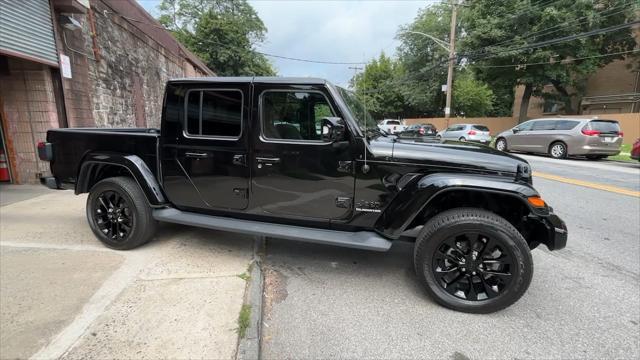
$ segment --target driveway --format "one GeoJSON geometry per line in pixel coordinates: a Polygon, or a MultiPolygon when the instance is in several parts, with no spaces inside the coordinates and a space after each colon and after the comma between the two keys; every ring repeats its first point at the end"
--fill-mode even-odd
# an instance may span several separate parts
{"type": "Polygon", "coordinates": [[[238,275],[245,273],[252,258],[253,239],[247,236],[162,224],[156,239],[143,247],[129,251],[114,251],[101,246],[86,224],[84,205],[87,196],[75,196],[71,191],[52,191],[40,196],[36,194],[14,196],[15,201],[5,201],[7,193],[2,192],[3,205],[0,210],[0,358],[71,358],[76,359],[133,358],[208,358],[225,359],[234,358],[237,344],[237,320],[243,301],[246,284],[238,275]]]}
{"type": "Polygon", "coordinates": [[[395,243],[387,254],[268,239],[266,251],[266,283],[262,351],[264,359],[295,358],[374,358],[397,359],[424,358],[452,359],[523,358],[640,358],[640,201],[639,197],[601,189],[638,189],[640,172],[637,168],[587,167],[564,161],[528,157],[534,170],[577,180],[576,184],[534,177],[535,186],[566,222],[569,229],[569,241],[566,249],[550,253],[543,246],[533,251],[535,273],[529,290],[516,304],[502,311],[486,315],[463,314],[438,306],[421,287],[412,269],[412,243],[395,243]],[[609,186],[598,188],[577,185],[591,182],[609,186]]]}

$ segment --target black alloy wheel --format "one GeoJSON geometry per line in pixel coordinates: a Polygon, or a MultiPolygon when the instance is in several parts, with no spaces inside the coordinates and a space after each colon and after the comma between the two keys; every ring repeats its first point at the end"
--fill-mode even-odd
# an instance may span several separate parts
{"type": "Polygon", "coordinates": [[[435,277],[442,288],[450,294],[461,299],[472,301],[479,301],[499,296],[510,284],[512,277],[511,270],[513,266],[514,259],[513,255],[506,247],[487,236],[476,232],[466,232],[455,236],[448,237],[442,242],[433,256],[432,264],[435,277]]]}
{"type": "Polygon", "coordinates": [[[114,177],[101,180],[91,188],[87,201],[86,209],[88,222],[94,234],[107,247],[120,250],[128,250],[139,246],[151,240],[156,232],[157,222],[153,217],[152,211],[142,190],[134,179],[127,177],[114,177]]]}
{"type": "Polygon", "coordinates": [[[426,223],[416,239],[414,254],[414,266],[419,279],[431,297],[441,305],[459,311],[474,313],[491,313],[505,308],[516,302],[526,291],[530,284],[533,274],[533,261],[528,243],[516,228],[506,220],[495,213],[480,208],[455,208],[438,213],[426,223]]]}
{"type": "Polygon", "coordinates": [[[115,242],[124,242],[131,233],[134,220],[134,215],[125,198],[115,190],[109,190],[99,194],[95,199],[94,210],[94,219],[99,229],[106,237],[115,242]]]}

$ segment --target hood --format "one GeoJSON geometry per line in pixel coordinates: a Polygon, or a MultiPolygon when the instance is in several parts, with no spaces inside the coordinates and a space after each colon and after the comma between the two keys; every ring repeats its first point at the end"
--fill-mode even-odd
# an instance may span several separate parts
{"type": "Polygon", "coordinates": [[[469,142],[447,141],[443,142],[431,141],[420,142],[387,137],[378,137],[370,141],[370,151],[376,160],[388,161],[428,166],[460,168],[471,170],[507,173],[517,173],[519,167],[526,166],[528,171],[530,168],[527,161],[516,156],[482,145],[469,142]]]}

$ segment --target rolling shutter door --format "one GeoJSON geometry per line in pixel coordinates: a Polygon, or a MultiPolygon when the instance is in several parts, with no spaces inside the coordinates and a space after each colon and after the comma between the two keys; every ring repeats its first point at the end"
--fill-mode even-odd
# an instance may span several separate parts
{"type": "Polygon", "coordinates": [[[51,65],[58,66],[58,59],[51,16],[49,0],[0,0],[0,53],[21,57],[51,65]]]}

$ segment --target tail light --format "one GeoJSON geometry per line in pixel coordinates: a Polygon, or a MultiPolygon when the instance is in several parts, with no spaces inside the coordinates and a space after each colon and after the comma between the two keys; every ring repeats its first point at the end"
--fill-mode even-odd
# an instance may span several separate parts
{"type": "Polygon", "coordinates": [[[471,130],[466,133],[469,135],[476,135],[476,131],[472,130],[471,130]]]}
{"type": "Polygon", "coordinates": [[[422,135],[426,134],[425,133],[425,132],[424,128],[420,128],[418,132],[422,135]]]}
{"type": "Polygon", "coordinates": [[[618,136],[621,137],[625,136],[624,135],[622,131],[620,131],[619,133],[618,131],[618,136]]]}
{"type": "Polygon", "coordinates": [[[590,136],[596,136],[600,135],[601,132],[597,130],[593,130],[583,129],[582,130],[581,132],[585,135],[590,136]]]}

